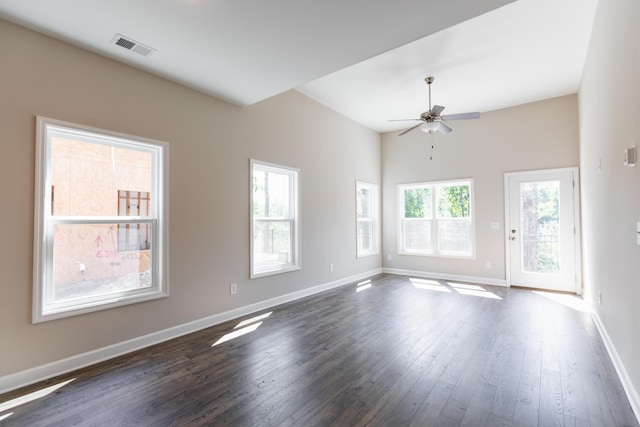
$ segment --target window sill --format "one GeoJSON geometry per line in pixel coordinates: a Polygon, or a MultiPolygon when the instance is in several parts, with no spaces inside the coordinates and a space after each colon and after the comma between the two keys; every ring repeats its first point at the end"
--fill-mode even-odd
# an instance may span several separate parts
{"type": "Polygon", "coordinates": [[[414,256],[428,257],[441,258],[456,259],[471,260],[475,260],[476,258],[475,254],[467,255],[458,255],[438,253],[413,252],[403,252],[399,251],[397,255],[414,256]]]}
{"type": "Polygon", "coordinates": [[[81,304],[77,304],[67,307],[59,307],[43,309],[41,313],[34,312],[33,324],[37,323],[94,312],[117,307],[168,297],[168,293],[163,291],[154,291],[142,294],[119,296],[115,295],[110,299],[105,299],[81,304]]]}
{"type": "Polygon", "coordinates": [[[250,278],[250,279],[254,279],[264,277],[280,274],[285,273],[301,270],[301,266],[290,266],[283,268],[270,270],[260,271],[255,273],[251,273],[250,278]]]}

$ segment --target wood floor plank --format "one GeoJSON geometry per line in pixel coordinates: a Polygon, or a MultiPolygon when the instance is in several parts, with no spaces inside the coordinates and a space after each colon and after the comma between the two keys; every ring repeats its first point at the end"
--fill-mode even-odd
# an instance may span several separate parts
{"type": "Polygon", "coordinates": [[[526,426],[531,427],[539,425],[539,408],[540,390],[538,386],[531,385],[521,382],[519,386],[516,406],[514,411],[513,426],[524,427],[526,426]]]}
{"type": "Polygon", "coordinates": [[[539,424],[547,426],[564,426],[564,420],[562,392],[561,377],[559,371],[543,368],[541,378],[540,400],[539,417],[539,424]]]}
{"type": "Polygon", "coordinates": [[[456,426],[628,426],[639,427],[600,336],[588,313],[577,311],[525,289],[472,285],[474,295],[462,292],[470,286],[444,281],[383,274],[371,278],[371,287],[357,293],[355,283],[234,320],[39,383],[0,396],[2,426],[204,426],[217,425],[244,426],[456,426]],[[260,313],[265,315],[253,332],[214,346],[217,341],[260,313]],[[47,396],[11,407],[12,400],[58,383],[62,386],[47,396]]]}
{"type": "MultiPolygon", "coordinates": [[[[450,396],[453,389],[453,386],[449,383],[441,381],[437,382],[412,418],[410,426],[415,427],[424,427],[437,425],[437,421],[443,408],[450,396]]],[[[385,424],[389,426],[394,424],[385,424]]]]}
{"type": "Polygon", "coordinates": [[[473,426],[484,425],[488,419],[490,414],[490,409],[498,386],[484,381],[479,381],[474,388],[474,392],[470,401],[460,425],[465,426],[473,426]]]}
{"type": "Polygon", "coordinates": [[[448,420],[456,420],[459,424],[464,417],[466,411],[473,395],[475,385],[480,382],[482,373],[484,372],[490,353],[485,350],[480,350],[475,355],[474,360],[470,362],[462,375],[459,379],[450,397],[446,403],[440,416],[437,421],[438,426],[442,423],[448,422],[448,420]]]}

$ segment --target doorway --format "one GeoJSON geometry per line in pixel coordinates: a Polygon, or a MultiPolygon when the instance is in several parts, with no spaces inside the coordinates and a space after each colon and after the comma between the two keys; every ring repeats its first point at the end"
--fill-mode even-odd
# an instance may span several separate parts
{"type": "Polygon", "coordinates": [[[560,169],[511,173],[505,173],[505,226],[507,262],[507,284],[549,290],[581,293],[580,262],[578,175],[578,168],[560,169]]]}

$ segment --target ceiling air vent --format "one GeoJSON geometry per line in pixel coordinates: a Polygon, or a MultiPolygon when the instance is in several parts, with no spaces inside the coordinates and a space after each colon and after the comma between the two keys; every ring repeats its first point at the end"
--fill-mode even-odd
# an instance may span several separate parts
{"type": "Polygon", "coordinates": [[[116,35],[112,41],[112,43],[116,45],[140,54],[144,56],[148,56],[155,52],[155,49],[144,45],[120,34],[116,34],[116,35]]]}

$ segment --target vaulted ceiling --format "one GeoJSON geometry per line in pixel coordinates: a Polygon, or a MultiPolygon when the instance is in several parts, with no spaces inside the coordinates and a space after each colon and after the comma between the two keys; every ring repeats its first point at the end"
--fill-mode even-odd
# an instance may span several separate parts
{"type": "Polygon", "coordinates": [[[240,106],[249,105],[291,89],[295,89],[364,125],[381,132],[406,126],[388,119],[412,118],[427,110],[428,100],[425,77],[432,75],[437,78],[432,86],[434,103],[446,106],[448,114],[470,111],[487,111],[577,92],[598,0],[450,0],[445,2],[432,0],[324,0],[246,0],[95,0],[79,2],[74,0],[0,0],[0,17],[183,84],[240,106]],[[146,56],[115,44],[118,34],[152,51],[146,56]]]}

